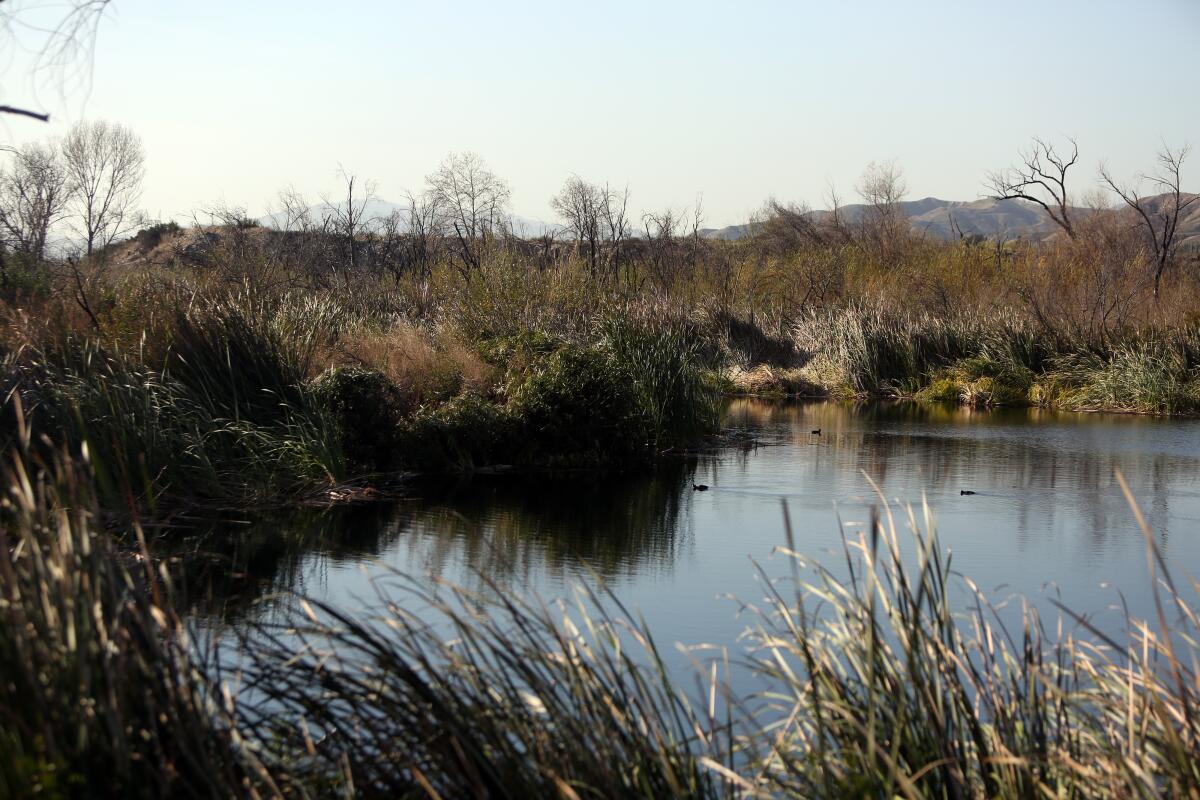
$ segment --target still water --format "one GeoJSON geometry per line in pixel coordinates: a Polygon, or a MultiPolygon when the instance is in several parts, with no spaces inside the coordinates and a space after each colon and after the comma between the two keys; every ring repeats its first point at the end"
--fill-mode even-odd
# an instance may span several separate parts
{"type": "Polygon", "coordinates": [[[942,546],[953,551],[953,567],[998,599],[1020,593],[1050,613],[1053,597],[1115,631],[1122,626],[1114,608],[1122,596],[1135,616],[1153,615],[1144,541],[1114,476],[1118,470],[1126,477],[1178,582],[1200,573],[1200,421],[1113,415],[1057,413],[1033,409],[983,411],[910,404],[774,403],[737,399],[728,403],[723,418],[731,443],[706,454],[668,459],[652,473],[620,476],[497,476],[413,485],[409,497],[393,503],[254,521],[238,534],[198,542],[199,549],[231,537],[239,543],[190,579],[210,587],[196,614],[233,623],[262,611],[253,601],[269,592],[290,590],[352,608],[375,603],[368,576],[388,567],[478,585],[482,574],[512,592],[558,598],[580,583],[605,582],[622,602],[642,613],[665,651],[675,642],[731,645],[748,624],[730,595],[753,603],[763,596],[755,562],[769,575],[786,575],[789,564],[774,549],[784,544],[783,505],[788,507],[798,550],[835,566],[841,559],[842,526],[856,531],[879,500],[868,476],[898,514],[908,505],[930,507],[942,546]],[[708,492],[692,491],[692,482],[710,485],[708,492]]]}

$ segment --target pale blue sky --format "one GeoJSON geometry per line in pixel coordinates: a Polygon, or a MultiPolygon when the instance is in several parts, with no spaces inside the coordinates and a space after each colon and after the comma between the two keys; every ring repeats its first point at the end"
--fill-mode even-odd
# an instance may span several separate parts
{"type": "MultiPolygon", "coordinates": [[[[1120,176],[1150,167],[1159,142],[1200,144],[1196,57],[1200,50],[1200,0],[829,2],[660,3],[285,1],[184,3],[159,0],[116,0],[98,38],[92,92],[66,104],[42,97],[59,116],[52,131],[79,114],[122,121],[143,136],[150,158],[145,203],[151,213],[181,218],[197,207],[224,201],[262,214],[286,184],[312,195],[334,190],[338,164],[376,181],[385,200],[415,188],[449,150],[473,149],[511,183],[517,213],[551,219],[548,200],[570,173],[630,186],[634,207],[689,206],[701,191],[710,225],[740,222],[769,195],[820,204],[826,180],[834,180],[847,200],[867,161],[895,158],[904,170],[912,197],[976,198],[984,171],[1007,164],[1032,135],[1078,137],[1087,186],[1103,156],[1120,176]]],[[[46,130],[32,122],[8,121],[5,139],[31,139],[46,130]]],[[[5,75],[5,98],[15,102],[21,86],[5,75]]],[[[1200,185],[1200,152],[1187,173],[1200,185]]]]}

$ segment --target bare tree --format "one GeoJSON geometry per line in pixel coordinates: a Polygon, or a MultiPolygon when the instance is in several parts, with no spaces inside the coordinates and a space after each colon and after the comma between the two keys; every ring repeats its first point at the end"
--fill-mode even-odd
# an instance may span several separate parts
{"type": "Polygon", "coordinates": [[[902,171],[894,161],[870,162],[855,187],[866,206],[860,225],[863,242],[882,265],[894,262],[900,244],[908,234],[908,221],[900,204],[908,189],[902,171]]]}
{"type": "Polygon", "coordinates": [[[311,205],[306,197],[292,186],[280,191],[278,197],[280,205],[280,211],[274,215],[274,227],[285,232],[307,232],[314,227],[311,205]]]}
{"type": "Polygon", "coordinates": [[[564,222],[567,232],[573,236],[578,246],[585,249],[589,270],[594,274],[597,270],[600,253],[600,243],[603,235],[602,224],[606,202],[606,192],[597,185],[586,182],[578,176],[573,175],[567,179],[559,193],[549,203],[564,222]]]}
{"type": "Polygon", "coordinates": [[[376,198],[376,184],[372,181],[363,181],[343,168],[339,168],[339,173],[345,185],[345,201],[335,202],[323,195],[324,215],[327,229],[332,231],[345,245],[347,252],[347,261],[352,271],[359,266],[358,251],[356,240],[367,228],[370,221],[366,216],[369,204],[376,198]]]}
{"type": "Polygon", "coordinates": [[[453,231],[458,245],[458,255],[466,272],[479,267],[483,253],[489,241],[503,225],[510,194],[508,183],[492,172],[478,155],[470,152],[450,154],[426,180],[429,194],[435,204],[445,228],[453,231]]]}
{"type": "Polygon", "coordinates": [[[604,190],[603,205],[601,212],[606,231],[606,237],[608,244],[608,259],[609,267],[614,277],[619,269],[622,244],[630,235],[630,221],[628,215],[628,207],[630,192],[627,186],[619,192],[606,183],[604,190]]]}
{"type": "Polygon", "coordinates": [[[428,193],[416,195],[410,192],[406,194],[407,207],[395,209],[389,216],[381,221],[377,230],[378,245],[383,262],[398,282],[405,273],[415,271],[422,280],[429,280],[432,266],[440,252],[441,235],[438,229],[438,212],[436,203],[428,193]]]}
{"type": "Polygon", "coordinates": [[[269,216],[273,221],[272,226],[283,233],[274,239],[278,257],[291,263],[309,280],[323,281],[330,272],[336,277],[339,259],[343,256],[338,252],[340,243],[332,233],[333,218],[327,213],[314,213],[314,206],[309,199],[293,187],[278,192],[279,211],[269,216]]]}
{"type": "Polygon", "coordinates": [[[830,179],[825,186],[824,198],[828,209],[828,213],[823,221],[822,227],[830,231],[838,242],[844,244],[849,242],[851,238],[851,233],[846,223],[842,210],[843,206],[840,195],[834,182],[830,179]]]}
{"type": "Polygon", "coordinates": [[[668,289],[676,283],[682,271],[683,262],[679,257],[678,237],[686,222],[686,217],[673,209],[667,208],[659,212],[647,212],[643,214],[642,224],[646,234],[646,259],[651,275],[661,289],[668,289]]]}
{"type": "Polygon", "coordinates": [[[1159,168],[1153,175],[1142,174],[1125,186],[1119,186],[1103,163],[1099,170],[1103,181],[1136,215],[1151,245],[1154,258],[1154,296],[1158,296],[1162,274],[1174,260],[1178,246],[1177,237],[1178,224],[1181,214],[1200,199],[1200,195],[1184,193],[1181,189],[1181,169],[1190,149],[1186,145],[1174,151],[1164,144],[1157,156],[1159,168]],[[1140,195],[1140,185],[1148,181],[1157,191],[1158,197],[1144,197],[1140,195]]]}
{"type": "Polygon", "coordinates": [[[0,232],[9,248],[36,262],[44,259],[50,230],[64,215],[71,193],[70,182],[58,148],[53,144],[32,144],[17,148],[6,148],[13,156],[12,165],[0,172],[0,232]]]}
{"type": "Polygon", "coordinates": [[[91,256],[97,248],[103,250],[117,237],[125,233],[139,222],[135,212],[145,173],[145,154],[139,138],[128,127],[103,121],[77,123],[67,134],[62,145],[63,161],[74,191],[72,204],[78,231],[86,242],[86,255],[91,256]]]}
{"type": "Polygon", "coordinates": [[[1020,199],[1035,203],[1043,208],[1054,222],[1073,240],[1078,236],[1070,216],[1069,198],[1067,186],[1068,171],[1078,161],[1078,148],[1075,139],[1067,138],[1071,148],[1070,154],[1060,154],[1054,145],[1035,136],[1031,150],[1021,153],[1021,164],[1001,170],[989,172],[984,183],[993,199],[1020,199]]]}

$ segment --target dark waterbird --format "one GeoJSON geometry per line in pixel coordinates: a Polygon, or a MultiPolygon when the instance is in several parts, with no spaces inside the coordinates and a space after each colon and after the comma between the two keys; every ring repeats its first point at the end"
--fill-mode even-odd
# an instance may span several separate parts
{"type": "Polygon", "coordinates": [[[692,489],[695,491],[707,491],[709,488],[709,486],[702,484],[698,484],[692,483],[692,489]]]}
{"type": "Polygon", "coordinates": [[[821,435],[821,429],[815,429],[811,431],[812,436],[813,435],[817,435],[817,436],[821,435]]]}
{"type": "Polygon", "coordinates": [[[960,496],[966,496],[978,494],[974,491],[970,490],[960,490],[960,496]]]}

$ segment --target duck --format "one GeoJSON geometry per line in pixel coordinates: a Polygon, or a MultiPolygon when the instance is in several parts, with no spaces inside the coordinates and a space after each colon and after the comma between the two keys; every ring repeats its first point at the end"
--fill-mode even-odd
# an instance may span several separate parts
{"type": "Polygon", "coordinates": [[[821,429],[818,428],[811,431],[811,434],[814,435],[820,436],[821,434],[821,429]]]}
{"type": "Polygon", "coordinates": [[[974,495],[978,494],[974,491],[970,490],[960,490],[960,496],[965,496],[974,495]]]}
{"type": "Polygon", "coordinates": [[[702,484],[697,484],[693,482],[692,485],[692,489],[695,491],[707,491],[709,488],[709,486],[702,484]]]}

